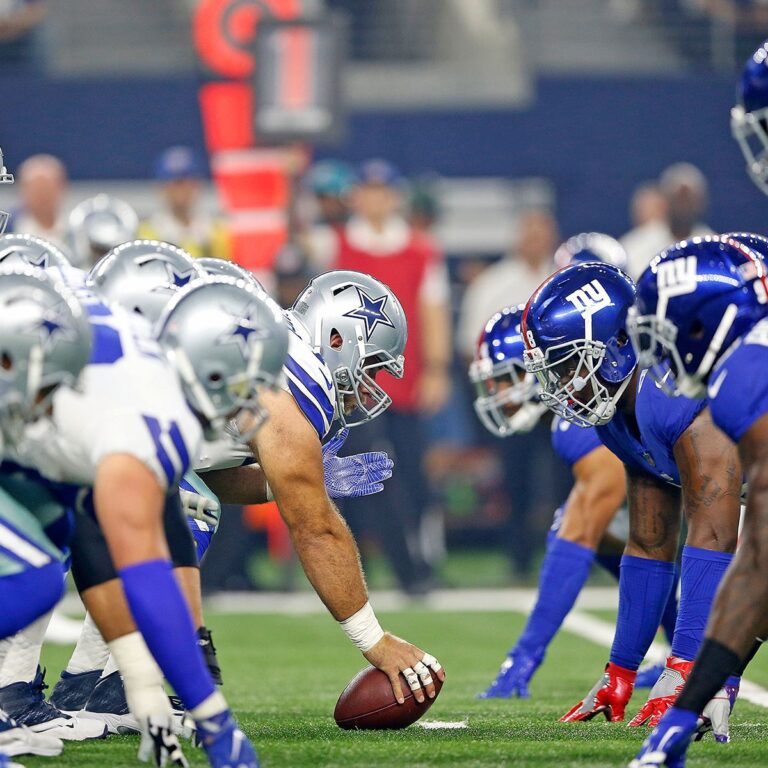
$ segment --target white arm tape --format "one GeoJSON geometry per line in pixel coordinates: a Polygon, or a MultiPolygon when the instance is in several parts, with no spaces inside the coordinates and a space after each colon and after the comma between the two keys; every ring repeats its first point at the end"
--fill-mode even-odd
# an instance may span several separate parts
{"type": "Polygon", "coordinates": [[[361,652],[365,653],[380,641],[385,634],[381,627],[369,602],[366,602],[364,606],[346,620],[339,622],[342,629],[361,652]]]}
{"type": "Polygon", "coordinates": [[[274,496],[271,488],[265,478],[264,484],[265,486],[265,501],[270,502],[274,501],[274,496]]]}

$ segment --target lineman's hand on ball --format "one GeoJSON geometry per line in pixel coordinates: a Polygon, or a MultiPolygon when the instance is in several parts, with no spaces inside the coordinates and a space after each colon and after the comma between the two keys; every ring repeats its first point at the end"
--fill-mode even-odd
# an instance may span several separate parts
{"type": "Polygon", "coordinates": [[[400,703],[405,702],[399,675],[402,672],[409,684],[415,698],[419,702],[423,702],[426,696],[433,699],[435,695],[433,675],[438,677],[442,682],[445,678],[445,673],[442,667],[434,657],[408,642],[390,633],[385,633],[381,640],[368,651],[363,654],[369,662],[382,671],[389,677],[396,700],[400,703]]]}

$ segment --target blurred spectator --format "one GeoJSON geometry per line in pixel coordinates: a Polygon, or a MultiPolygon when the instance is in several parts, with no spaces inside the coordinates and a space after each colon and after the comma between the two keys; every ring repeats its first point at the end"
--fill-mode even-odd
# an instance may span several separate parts
{"type": "Polygon", "coordinates": [[[137,238],[139,222],[137,214],[129,204],[122,200],[102,193],[81,202],[70,212],[68,240],[73,263],[80,268],[89,269],[110,250],[120,244],[137,238]]]}
{"type": "Polygon", "coordinates": [[[280,250],[276,256],[273,268],[275,285],[275,297],[280,306],[286,309],[291,307],[299,293],[304,289],[313,276],[306,254],[300,245],[295,243],[288,243],[280,250]]]}
{"type": "Polygon", "coordinates": [[[435,249],[433,241],[411,228],[402,213],[404,180],[396,168],[384,160],[370,160],[359,167],[359,180],[350,197],[352,215],[347,223],[334,228],[334,252],[329,267],[355,270],[371,274],[390,286],[403,305],[408,321],[408,340],[405,352],[405,376],[402,380],[389,379],[383,384],[394,403],[381,417],[350,434],[349,451],[382,447],[392,453],[396,469],[384,492],[365,500],[365,505],[345,504],[344,509],[353,528],[366,516],[368,525],[376,531],[402,586],[411,593],[422,592],[430,586],[430,574],[422,529],[427,499],[423,462],[424,448],[424,418],[439,411],[446,403],[451,391],[449,370],[452,349],[449,313],[449,285],[442,255],[435,249]]]}
{"type": "Polygon", "coordinates": [[[312,195],[313,209],[306,216],[310,221],[302,240],[308,254],[312,270],[317,274],[328,270],[336,257],[337,240],[336,227],[345,223],[349,216],[349,196],[356,180],[355,170],[349,164],[339,160],[329,159],[317,162],[308,171],[304,180],[304,186],[312,195]]]}
{"type": "Polygon", "coordinates": [[[637,186],[630,201],[630,215],[632,227],[636,228],[655,221],[665,221],[667,217],[667,203],[666,199],[655,182],[646,182],[637,186]]]}
{"type": "Polygon", "coordinates": [[[707,182],[701,171],[694,165],[687,163],[677,163],[664,170],[659,178],[659,189],[667,202],[667,212],[664,220],[652,220],[633,229],[620,239],[627,253],[628,259],[628,272],[633,279],[637,279],[656,254],[673,243],[692,237],[712,234],[711,228],[701,221],[707,206],[708,196],[707,182]]]}
{"type": "Polygon", "coordinates": [[[468,361],[473,357],[477,340],[486,322],[493,313],[506,306],[525,303],[533,292],[554,270],[552,259],[558,240],[558,229],[550,210],[535,208],[526,211],[520,216],[517,241],[506,257],[486,269],[468,286],[462,301],[457,334],[458,348],[464,358],[468,361]]]}
{"type": "Polygon", "coordinates": [[[44,46],[41,27],[47,13],[45,0],[0,0],[0,72],[4,76],[11,74],[25,74],[42,72],[45,64],[44,46]]]}
{"type": "Polygon", "coordinates": [[[437,220],[438,214],[438,206],[433,189],[434,179],[424,178],[412,182],[408,208],[409,212],[408,220],[412,228],[429,236],[437,220]]]}
{"type": "Polygon", "coordinates": [[[158,158],[155,165],[155,177],[159,184],[164,207],[158,209],[139,226],[139,237],[166,241],[185,249],[194,257],[212,257],[229,259],[231,254],[229,235],[222,222],[212,217],[200,207],[199,203],[204,175],[202,161],[190,147],[174,146],[165,150],[158,158]]]}
{"type": "Polygon", "coordinates": [[[28,157],[19,167],[17,175],[20,197],[20,205],[14,213],[11,223],[11,231],[30,234],[44,238],[67,250],[66,239],[68,228],[67,217],[63,209],[64,198],[67,190],[67,175],[65,167],[58,158],[47,154],[40,154],[28,157]]]}
{"type": "MultiPolygon", "coordinates": [[[[552,213],[546,208],[527,209],[519,218],[517,242],[505,258],[481,272],[467,288],[461,307],[459,322],[459,350],[467,361],[473,356],[478,337],[489,318],[503,307],[525,303],[536,289],[554,270],[553,256],[558,242],[558,228],[552,213]]],[[[531,433],[504,440],[493,440],[493,446],[499,453],[503,466],[503,482],[510,506],[505,533],[505,546],[519,575],[526,576],[530,571],[535,548],[534,519],[537,509],[553,509],[559,499],[561,474],[550,447],[549,427],[544,419],[531,433]]]]}

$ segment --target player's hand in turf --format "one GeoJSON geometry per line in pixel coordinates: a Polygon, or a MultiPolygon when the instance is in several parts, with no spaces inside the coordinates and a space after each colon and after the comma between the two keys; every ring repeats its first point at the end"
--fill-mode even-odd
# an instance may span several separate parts
{"type": "Polygon", "coordinates": [[[174,768],[189,768],[189,764],[183,753],[178,739],[173,730],[171,718],[149,717],[141,723],[141,740],[138,753],[139,759],[144,762],[149,762],[159,768],[170,766],[174,768]]]}
{"type": "Polygon", "coordinates": [[[583,700],[570,709],[559,721],[564,722],[587,721],[602,713],[608,721],[613,722],[623,721],[626,707],[632,694],[636,672],[608,662],[603,675],[583,700]]]}
{"type": "Polygon", "coordinates": [[[686,752],[691,739],[696,730],[699,719],[695,713],[671,707],[663,717],[658,725],[644,742],[641,749],[634,760],[630,762],[628,768],[660,768],[664,766],[668,768],[685,768],[686,752]]]}
{"type": "Polygon", "coordinates": [[[433,675],[438,677],[442,682],[445,678],[445,672],[435,657],[404,640],[387,632],[377,644],[363,654],[367,660],[389,677],[396,700],[400,703],[404,703],[404,696],[399,675],[402,673],[411,689],[417,702],[423,702],[426,696],[433,699],[435,695],[433,675]]]}
{"type": "Polygon", "coordinates": [[[664,714],[673,704],[690,673],[694,662],[671,656],[667,659],[665,668],[650,692],[648,700],[629,724],[630,727],[639,727],[645,725],[656,728],[664,714]]]}
{"type": "Polygon", "coordinates": [[[712,731],[715,739],[718,743],[729,743],[729,720],[738,695],[739,685],[727,684],[721,689],[705,707],[699,721],[699,728],[694,740],[699,741],[707,732],[712,731]]]}
{"type": "Polygon", "coordinates": [[[393,462],[385,452],[368,452],[342,457],[337,455],[348,435],[350,429],[342,429],[322,447],[322,454],[325,485],[330,498],[346,498],[366,496],[382,491],[384,487],[383,483],[392,476],[393,462]]]}

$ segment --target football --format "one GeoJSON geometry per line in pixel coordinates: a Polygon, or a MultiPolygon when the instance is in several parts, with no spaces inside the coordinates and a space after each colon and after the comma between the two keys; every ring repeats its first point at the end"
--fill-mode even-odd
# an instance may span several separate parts
{"type": "Polygon", "coordinates": [[[405,698],[404,704],[398,704],[394,696],[387,674],[370,665],[358,673],[349,683],[339,697],[334,712],[334,718],[338,726],[343,729],[403,729],[421,718],[434,702],[442,687],[442,682],[433,674],[436,696],[432,699],[426,698],[423,703],[417,702],[402,673],[400,679],[405,698]]]}

